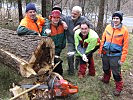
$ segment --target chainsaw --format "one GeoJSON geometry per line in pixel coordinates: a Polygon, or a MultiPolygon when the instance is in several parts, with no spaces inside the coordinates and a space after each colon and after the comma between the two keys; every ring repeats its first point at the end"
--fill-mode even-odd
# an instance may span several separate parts
{"type": "MultiPolygon", "coordinates": [[[[36,96],[38,99],[40,99],[39,97],[39,96],[37,97],[37,94],[40,94],[41,96],[40,97],[44,97],[43,96],[45,93],[45,98],[46,97],[46,93],[47,93],[47,96],[49,96],[49,99],[53,99],[55,97],[62,97],[62,96],[64,97],[69,95],[74,94],[78,92],[78,87],[72,84],[66,80],[62,79],[61,80],[56,79],[52,80],[49,80],[51,81],[47,84],[41,84],[33,90],[30,92],[29,91],[30,97],[35,99],[36,96]],[[43,92],[42,95],[39,93],[38,93],[39,91],[44,92],[45,92],[44,94],[43,92]]],[[[22,87],[21,88],[29,89],[35,86],[35,85],[28,84],[24,84],[20,86],[22,87]]]]}
{"type": "Polygon", "coordinates": [[[20,85],[20,88],[25,89],[26,89],[26,90],[12,98],[9,100],[17,100],[15,99],[21,96],[26,93],[28,93],[29,100],[52,100],[56,98],[57,97],[66,97],[70,95],[74,94],[78,92],[78,86],[73,85],[72,83],[62,78],[64,77],[60,76],[58,73],[52,72],[55,74],[57,74],[53,77],[49,76],[45,82],[43,82],[38,79],[37,80],[37,81],[32,84],[24,84],[20,85]],[[60,77],[57,77],[58,76],[60,77]]]}

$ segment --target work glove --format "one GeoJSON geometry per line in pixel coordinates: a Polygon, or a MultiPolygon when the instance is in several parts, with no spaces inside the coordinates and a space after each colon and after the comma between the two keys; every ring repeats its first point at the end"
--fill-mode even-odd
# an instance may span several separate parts
{"type": "Polygon", "coordinates": [[[76,53],[74,52],[68,52],[67,54],[68,56],[72,56],[76,53]]]}
{"type": "Polygon", "coordinates": [[[45,32],[48,36],[51,34],[51,30],[50,29],[46,29],[45,32]]]}
{"type": "Polygon", "coordinates": [[[88,62],[87,56],[84,54],[83,53],[82,59],[83,61],[88,62]]]}
{"type": "Polygon", "coordinates": [[[118,63],[121,67],[123,65],[123,61],[122,63],[119,59],[118,62],[118,63]]]}

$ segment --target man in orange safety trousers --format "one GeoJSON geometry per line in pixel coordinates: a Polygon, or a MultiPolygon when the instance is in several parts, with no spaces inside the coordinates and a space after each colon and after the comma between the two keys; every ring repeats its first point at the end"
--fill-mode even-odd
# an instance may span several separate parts
{"type": "Polygon", "coordinates": [[[116,11],[112,16],[112,20],[111,24],[107,25],[102,36],[101,44],[100,46],[99,53],[102,58],[103,69],[104,73],[103,78],[102,76],[101,81],[105,83],[109,83],[109,82],[111,75],[111,70],[114,78],[116,87],[114,92],[112,93],[116,96],[119,96],[122,90],[123,86],[122,76],[121,71],[121,66],[125,60],[128,52],[128,31],[126,27],[122,24],[123,17],[123,13],[119,11],[116,11]]]}

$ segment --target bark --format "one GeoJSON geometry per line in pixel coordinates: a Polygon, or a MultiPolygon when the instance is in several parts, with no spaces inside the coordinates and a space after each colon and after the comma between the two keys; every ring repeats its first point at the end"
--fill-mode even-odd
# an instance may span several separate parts
{"type": "Polygon", "coordinates": [[[18,0],[18,6],[19,18],[19,23],[21,21],[23,17],[22,10],[22,5],[21,0],[18,0]]]}
{"type": "Polygon", "coordinates": [[[42,0],[42,17],[46,17],[46,0],[42,0]]]}
{"type": "Polygon", "coordinates": [[[22,36],[18,36],[16,33],[16,32],[6,29],[4,29],[0,28],[0,62],[1,62],[6,65],[16,70],[21,73],[22,76],[27,77],[28,77],[33,74],[36,75],[40,69],[47,66],[49,70],[47,70],[47,71],[51,70],[53,66],[52,67],[52,63],[54,60],[54,49],[55,47],[53,42],[51,38],[49,37],[31,36],[32,35],[22,36]]]}
{"type": "Polygon", "coordinates": [[[100,0],[99,11],[98,18],[97,31],[97,32],[101,38],[103,31],[103,26],[104,12],[104,8],[105,0],[100,0]]]}
{"type": "Polygon", "coordinates": [[[119,11],[120,9],[121,0],[118,0],[117,3],[117,9],[115,10],[119,11]]]}

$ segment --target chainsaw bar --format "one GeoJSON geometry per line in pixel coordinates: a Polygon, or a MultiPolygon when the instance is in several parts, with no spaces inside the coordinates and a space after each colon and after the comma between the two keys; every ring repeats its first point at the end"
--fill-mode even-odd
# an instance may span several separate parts
{"type": "MultiPolygon", "coordinates": [[[[34,86],[36,85],[27,84],[23,84],[25,85],[21,85],[21,88],[25,88],[28,89],[33,87],[34,86]]],[[[35,88],[37,89],[48,89],[48,86],[44,84],[45,85],[41,85],[37,87],[35,88]]]]}

